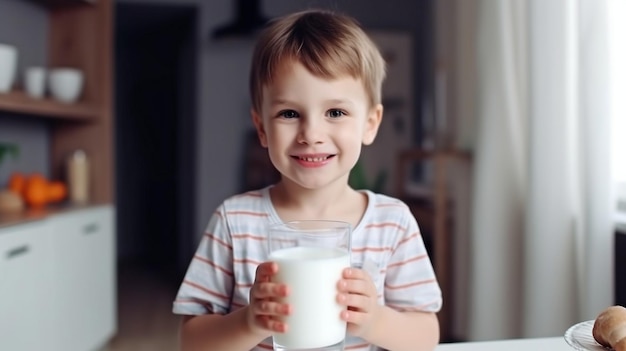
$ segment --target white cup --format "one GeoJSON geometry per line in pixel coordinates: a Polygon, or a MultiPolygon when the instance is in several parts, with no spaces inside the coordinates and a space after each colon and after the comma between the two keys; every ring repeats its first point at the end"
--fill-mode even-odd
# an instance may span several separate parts
{"type": "Polygon", "coordinates": [[[5,44],[0,44],[0,93],[4,93],[8,92],[12,89],[15,78],[15,74],[17,67],[17,49],[13,46],[5,44]]]}
{"type": "Polygon", "coordinates": [[[45,89],[46,83],[46,69],[43,67],[34,66],[26,68],[24,75],[24,87],[27,94],[28,95],[34,98],[40,98],[44,96],[45,89]]]}
{"type": "Polygon", "coordinates": [[[48,80],[49,90],[53,98],[61,102],[68,103],[72,103],[78,100],[82,92],[84,76],[81,70],[73,68],[52,68],[48,76],[48,80]]]}
{"type": "Polygon", "coordinates": [[[344,269],[350,267],[350,248],[351,228],[349,223],[334,221],[294,221],[270,226],[268,232],[270,259],[278,264],[278,272],[273,278],[274,282],[286,284],[290,287],[290,295],[278,301],[290,304],[294,312],[282,319],[287,325],[288,332],[273,334],[273,349],[279,351],[302,350],[343,350],[346,331],[346,322],[340,319],[340,314],[345,308],[336,301],[338,282],[341,278],[344,269]]]}

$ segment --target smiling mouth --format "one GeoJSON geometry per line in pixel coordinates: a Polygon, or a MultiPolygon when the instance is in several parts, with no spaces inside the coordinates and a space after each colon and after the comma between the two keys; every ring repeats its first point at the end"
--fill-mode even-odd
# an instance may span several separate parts
{"type": "Polygon", "coordinates": [[[334,157],[334,155],[327,155],[329,156],[317,157],[310,157],[292,156],[292,157],[299,160],[309,162],[322,162],[327,160],[330,158],[334,157]]]}

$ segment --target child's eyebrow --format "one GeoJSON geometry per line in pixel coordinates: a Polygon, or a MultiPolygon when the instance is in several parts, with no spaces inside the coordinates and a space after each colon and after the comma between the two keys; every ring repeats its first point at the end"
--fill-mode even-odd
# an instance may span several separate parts
{"type": "Polygon", "coordinates": [[[351,100],[345,99],[332,99],[324,101],[329,104],[348,105],[352,105],[354,104],[351,100]]]}
{"type": "MultiPolygon", "coordinates": [[[[354,105],[354,101],[347,99],[328,99],[321,102],[327,105],[354,105]]],[[[271,106],[280,105],[298,105],[298,102],[289,100],[287,99],[279,98],[275,98],[270,101],[271,106]]]]}

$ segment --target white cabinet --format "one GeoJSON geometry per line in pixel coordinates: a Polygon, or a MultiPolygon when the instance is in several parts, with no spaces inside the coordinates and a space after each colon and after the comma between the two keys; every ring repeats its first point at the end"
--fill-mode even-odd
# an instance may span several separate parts
{"type": "Polygon", "coordinates": [[[112,207],[101,207],[93,209],[75,211],[51,217],[49,221],[49,226],[53,239],[53,262],[55,282],[55,303],[57,324],[64,327],[57,329],[57,350],[72,351],[89,351],[100,347],[115,333],[116,298],[114,238],[112,225],[114,221],[112,207]]]}
{"type": "Polygon", "coordinates": [[[51,281],[50,277],[51,249],[47,227],[43,222],[34,222],[14,226],[0,230],[0,350],[22,351],[39,350],[46,350],[53,336],[52,324],[50,314],[53,299],[50,293],[51,281]],[[32,333],[37,330],[37,334],[32,333]]]}
{"type": "Polygon", "coordinates": [[[116,287],[114,218],[115,214],[112,206],[99,206],[56,214],[35,222],[0,228],[0,350],[15,351],[91,351],[102,347],[116,332],[116,287]]]}

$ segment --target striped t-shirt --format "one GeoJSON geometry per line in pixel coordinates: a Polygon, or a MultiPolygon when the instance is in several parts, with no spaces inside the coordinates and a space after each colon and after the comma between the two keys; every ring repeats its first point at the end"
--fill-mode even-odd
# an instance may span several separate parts
{"type": "MultiPolygon", "coordinates": [[[[254,282],[256,267],[267,260],[267,226],[281,221],[272,204],[268,187],[262,189],[230,197],[222,203],[212,216],[195,255],[192,260],[173,304],[173,313],[187,315],[198,315],[210,313],[226,314],[249,304],[249,290],[254,282]]],[[[362,219],[352,231],[351,256],[352,265],[367,270],[377,287],[379,303],[400,311],[419,311],[438,312],[442,304],[441,292],[416,221],[407,206],[400,200],[363,189],[368,198],[368,204],[362,219]]],[[[379,349],[360,339],[347,336],[345,350],[371,351],[379,349]]],[[[252,351],[272,350],[271,338],[267,338],[252,351]]]]}

